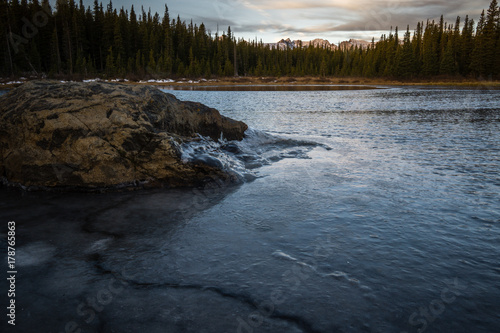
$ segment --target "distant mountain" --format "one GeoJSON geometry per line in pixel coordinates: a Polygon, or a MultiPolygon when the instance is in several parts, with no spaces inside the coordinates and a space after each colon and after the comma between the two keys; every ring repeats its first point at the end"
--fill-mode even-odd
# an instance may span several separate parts
{"type": "Polygon", "coordinates": [[[363,40],[355,39],[351,39],[348,41],[343,41],[338,45],[331,43],[327,40],[323,39],[315,39],[310,41],[292,40],[289,38],[285,39],[282,39],[276,43],[265,43],[265,45],[270,47],[279,49],[284,50],[288,48],[293,49],[299,47],[306,48],[310,46],[327,48],[333,50],[335,50],[339,48],[344,49],[348,49],[352,47],[356,47],[365,49],[369,47],[371,43],[367,41],[363,40]]]}
{"type": "Polygon", "coordinates": [[[294,41],[290,40],[290,38],[285,39],[282,39],[276,43],[271,43],[270,46],[273,46],[272,44],[274,44],[275,49],[276,48],[283,50],[288,48],[293,49],[299,46],[297,42],[299,41],[294,41]]]}
{"type": "Polygon", "coordinates": [[[299,47],[305,48],[311,45],[315,47],[322,47],[332,49],[336,49],[337,47],[336,45],[331,43],[327,40],[321,39],[315,39],[311,41],[292,40],[289,38],[285,39],[282,39],[276,43],[265,43],[265,45],[270,47],[279,49],[284,50],[288,48],[293,49],[299,47]]]}
{"type": "Polygon", "coordinates": [[[339,47],[344,50],[349,49],[352,47],[356,47],[364,49],[368,48],[371,44],[372,43],[364,40],[354,39],[350,39],[349,41],[345,41],[340,43],[339,47]]]}
{"type": "Polygon", "coordinates": [[[321,47],[325,48],[336,49],[337,47],[336,45],[331,43],[327,40],[321,39],[314,39],[314,40],[307,42],[302,42],[303,47],[308,47],[311,45],[315,47],[321,47]]]}

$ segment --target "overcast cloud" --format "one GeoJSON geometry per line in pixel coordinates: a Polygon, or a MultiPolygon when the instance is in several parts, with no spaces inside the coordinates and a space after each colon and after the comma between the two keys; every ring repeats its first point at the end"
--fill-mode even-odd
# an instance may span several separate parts
{"type": "MultiPolygon", "coordinates": [[[[459,0],[452,1],[440,0],[421,0],[417,1],[397,0],[315,0],[311,1],[303,0],[215,0],[211,1],[191,0],[150,1],[146,3],[133,0],[113,0],[113,6],[119,8],[123,6],[128,10],[133,3],[138,13],[142,4],[147,12],[148,8],[163,16],[165,2],[168,6],[171,19],[180,15],[181,19],[199,24],[203,22],[212,33],[216,32],[218,25],[220,34],[230,25],[236,36],[247,39],[261,39],[265,42],[274,42],[282,38],[309,40],[316,38],[324,38],[336,43],[350,38],[359,38],[370,40],[374,36],[377,40],[382,33],[387,33],[391,27],[399,26],[402,31],[409,24],[412,31],[420,20],[438,19],[442,13],[449,23],[454,23],[457,16],[464,18],[467,14],[476,21],[483,9],[487,9],[491,0],[477,0],[473,1],[459,0]]],[[[87,0],[83,2],[90,6],[93,0],[87,0]]]]}

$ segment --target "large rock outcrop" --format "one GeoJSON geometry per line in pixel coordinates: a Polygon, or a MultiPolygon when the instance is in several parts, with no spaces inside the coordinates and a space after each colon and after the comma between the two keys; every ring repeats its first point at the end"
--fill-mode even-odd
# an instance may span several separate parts
{"type": "Polygon", "coordinates": [[[172,95],[148,86],[101,83],[62,83],[47,81],[38,81],[24,84],[0,98],[0,176],[5,182],[30,187],[80,188],[85,189],[143,185],[148,186],[190,186],[199,184],[209,179],[231,177],[226,172],[216,167],[200,163],[184,163],[181,159],[180,144],[195,139],[197,133],[218,140],[221,136],[230,140],[242,140],[247,124],[220,115],[218,111],[198,103],[180,101],[172,95]]]}

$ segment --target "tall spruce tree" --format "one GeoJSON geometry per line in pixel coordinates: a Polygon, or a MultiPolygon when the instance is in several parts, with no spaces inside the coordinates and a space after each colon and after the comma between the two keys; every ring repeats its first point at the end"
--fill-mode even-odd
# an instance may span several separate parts
{"type": "Polygon", "coordinates": [[[398,48],[396,56],[396,68],[395,73],[398,77],[405,78],[412,78],[417,72],[414,50],[411,43],[411,36],[410,31],[408,25],[404,38],[403,46],[398,48]]]}

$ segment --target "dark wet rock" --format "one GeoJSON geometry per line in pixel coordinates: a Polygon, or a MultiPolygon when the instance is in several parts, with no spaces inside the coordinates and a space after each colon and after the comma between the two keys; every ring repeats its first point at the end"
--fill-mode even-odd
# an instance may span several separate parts
{"type": "Polygon", "coordinates": [[[218,111],[199,103],[180,101],[173,96],[152,87],[103,83],[62,83],[47,81],[28,82],[0,98],[0,175],[7,183],[33,187],[80,188],[86,189],[114,187],[118,185],[173,186],[191,186],[213,179],[231,177],[215,163],[184,163],[181,159],[180,144],[197,138],[197,133],[217,141],[221,136],[230,140],[242,140],[247,124],[220,115],[218,111]]]}
{"type": "Polygon", "coordinates": [[[221,147],[226,151],[229,152],[236,154],[241,154],[242,152],[240,148],[239,148],[237,144],[233,143],[228,143],[221,147]]]}

